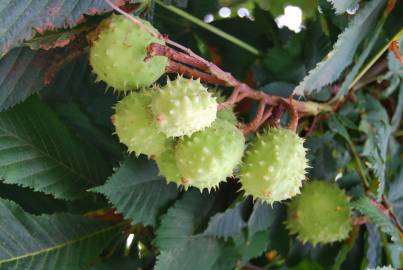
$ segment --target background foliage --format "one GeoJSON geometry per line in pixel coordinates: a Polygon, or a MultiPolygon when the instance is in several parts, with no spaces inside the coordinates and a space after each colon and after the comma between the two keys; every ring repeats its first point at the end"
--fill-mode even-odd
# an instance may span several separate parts
{"type": "MultiPolygon", "coordinates": [[[[0,269],[155,269],[159,270],[294,269],[364,269],[384,265],[403,268],[402,226],[403,220],[403,169],[402,154],[403,68],[395,53],[387,49],[393,39],[402,43],[403,32],[402,27],[403,2],[390,0],[312,0],[308,1],[214,0],[126,1],[126,9],[143,16],[162,32],[261,91],[282,96],[296,94],[298,99],[326,102],[339,109],[334,112],[301,119],[298,132],[306,138],[311,167],[308,178],[336,182],[350,195],[356,225],[347,240],[331,245],[302,244],[285,230],[286,203],[269,205],[241,196],[237,179],[230,179],[217,191],[209,193],[191,189],[187,192],[165,183],[153,162],[142,157],[128,156],[124,147],[119,144],[110,121],[115,102],[121,98],[108,91],[103,83],[96,83],[87,58],[88,46],[86,36],[112,9],[102,0],[45,0],[23,1],[2,0],[0,4],[0,241],[0,269]],[[303,27],[299,33],[277,26],[275,19],[282,14],[286,5],[299,6],[303,13],[303,27]],[[230,7],[233,13],[227,18],[220,18],[219,11],[222,6],[230,7]],[[241,7],[249,9],[250,18],[237,16],[236,11],[241,7]],[[209,13],[216,19],[208,24],[202,20],[209,13]]],[[[237,107],[239,118],[249,120],[256,109],[256,104],[244,102],[237,107]]]]}

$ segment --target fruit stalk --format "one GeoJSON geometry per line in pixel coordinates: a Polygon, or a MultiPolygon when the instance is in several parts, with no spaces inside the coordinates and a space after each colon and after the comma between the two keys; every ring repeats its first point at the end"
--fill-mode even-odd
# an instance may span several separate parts
{"type": "MultiPolygon", "coordinates": [[[[164,56],[170,59],[166,69],[166,73],[179,73],[185,76],[199,78],[203,81],[208,83],[234,87],[232,95],[224,102],[220,104],[218,109],[221,110],[233,106],[245,98],[253,99],[259,101],[259,106],[258,111],[254,119],[244,128],[243,132],[246,135],[255,131],[271,116],[271,110],[266,109],[268,105],[274,107],[284,105],[291,117],[289,125],[289,129],[295,131],[297,127],[299,116],[316,115],[322,112],[333,110],[329,105],[312,102],[306,102],[296,101],[291,98],[287,99],[269,95],[261,91],[256,90],[234,78],[231,74],[222,70],[214,64],[196,55],[188,49],[180,45],[180,49],[186,51],[182,52],[161,44],[153,43],[148,46],[147,50],[148,54],[147,58],[155,56],[164,56]]],[[[167,44],[172,41],[166,39],[165,41],[167,44]]],[[[174,42],[174,46],[178,46],[174,42]]]]}

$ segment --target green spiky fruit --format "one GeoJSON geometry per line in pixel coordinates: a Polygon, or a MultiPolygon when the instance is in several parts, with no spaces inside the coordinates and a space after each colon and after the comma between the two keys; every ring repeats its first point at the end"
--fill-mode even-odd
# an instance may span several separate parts
{"type": "MultiPolygon", "coordinates": [[[[147,54],[146,49],[149,44],[154,43],[158,43],[163,44],[163,41],[151,35],[147,30],[135,24],[124,16],[114,15],[102,21],[97,30],[95,38],[90,49],[90,62],[99,80],[103,80],[110,86],[117,90],[126,91],[141,87],[147,87],[153,83],[164,73],[168,58],[160,56],[153,57],[146,62],[144,60],[147,54]]],[[[147,22],[137,17],[135,18],[141,21],[147,29],[154,32],[158,31],[147,22]]]]}
{"type": "MultiPolygon", "coordinates": [[[[223,110],[218,111],[217,114],[217,118],[219,118],[227,121],[231,123],[236,124],[237,122],[237,118],[235,113],[234,112],[232,107],[230,107],[223,110]]],[[[220,91],[216,90],[215,92],[214,90],[213,96],[216,97],[217,102],[220,103],[225,102],[226,98],[225,96],[221,95],[220,91]]]]}
{"type": "Polygon", "coordinates": [[[347,237],[352,226],[351,221],[351,211],[349,205],[348,198],[344,192],[336,184],[322,181],[313,181],[304,185],[302,193],[291,201],[288,207],[287,227],[292,234],[297,234],[297,238],[303,242],[310,242],[314,244],[320,243],[324,244],[342,240],[347,237]]]}
{"type": "Polygon", "coordinates": [[[216,118],[217,108],[217,103],[215,99],[200,82],[199,80],[195,80],[179,77],[174,81],[168,81],[167,85],[161,88],[157,88],[157,93],[153,99],[152,108],[157,124],[159,130],[168,136],[177,136],[190,135],[195,132],[210,126],[216,118]]]}
{"type": "Polygon", "coordinates": [[[235,125],[237,122],[237,118],[232,108],[228,108],[217,112],[217,118],[228,121],[229,122],[235,125]]]}
{"type": "Polygon", "coordinates": [[[157,156],[165,151],[172,142],[163,134],[159,133],[153,120],[153,116],[150,107],[152,97],[150,93],[144,92],[133,92],[121,100],[116,106],[116,114],[112,117],[119,140],[128,147],[129,152],[134,152],[138,155],[143,154],[150,156],[157,156]]]}
{"type": "Polygon", "coordinates": [[[245,191],[245,195],[251,195],[264,201],[271,203],[284,200],[290,198],[299,193],[300,188],[305,177],[305,171],[307,167],[306,149],[303,146],[303,140],[296,134],[288,129],[280,128],[270,128],[262,134],[258,135],[247,152],[244,159],[244,163],[241,167],[240,173],[241,175],[240,180],[245,191]]]}
{"type": "Polygon", "coordinates": [[[242,132],[232,124],[224,120],[217,119],[212,126],[202,131],[194,133],[191,137],[187,137],[179,141],[176,147],[176,156],[177,166],[181,176],[181,182],[185,187],[190,186],[194,186],[202,190],[205,188],[210,189],[217,187],[221,181],[225,181],[227,177],[232,175],[234,168],[240,163],[243,153],[245,140],[242,132]]]}
{"type": "Polygon", "coordinates": [[[175,152],[175,148],[172,144],[172,147],[171,147],[155,159],[156,162],[159,169],[159,173],[169,182],[171,182],[180,183],[181,179],[181,176],[176,163],[175,152]]]}

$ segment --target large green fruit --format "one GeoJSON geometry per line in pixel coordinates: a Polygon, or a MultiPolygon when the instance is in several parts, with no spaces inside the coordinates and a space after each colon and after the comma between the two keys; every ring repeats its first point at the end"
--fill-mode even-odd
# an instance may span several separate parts
{"type": "Polygon", "coordinates": [[[348,198],[344,192],[334,183],[319,181],[312,181],[303,186],[302,193],[291,201],[288,207],[287,227],[292,234],[297,234],[297,238],[303,242],[310,242],[314,244],[320,243],[324,244],[346,239],[352,226],[351,221],[351,211],[349,205],[348,198]]]}
{"type": "Polygon", "coordinates": [[[169,81],[163,88],[157,88],[157,93],[153,99],[152,108],[157,125],[159,130],[170,137],[177,136],[190,135],[195,132],[210,126],[216,118],[217,108],[217,104],[216,100],[198,80],[188,79],[179,76],[175,81],[169,81]]]}
{"type": "MultiPolygon", "coordinates": [[[[126,91],[141,87],[146,87],[152,84],[164,73],[168,58],[160,56],[155,56],[145,62],[144,59],[147,55],[146,48],[150,43],[158,43],[163,44],[163,41],[153,36],[143,28],[135,24],[125,17],[118,15],[113,15],[102,22],[96,31],[96,36],[92,43],[90,50],[90,62],[98,78],[96,79],[105,81],[109,85],[117,90],[126,91]]],[[[136,19],[142,22],[146,27],[152,31],[157,32],[148,22],[136,17],[136,19]]]]}
{"type": "Polygon", "coordinates": [[[247,152],[244,159],[244,163],[241,167],[240,175],[240,180],[245,191],[245,195],[251,195],[264,201],[271,203],[284,200],[292,197],[299,193],[300,188],[305,177],[305,171],[307,167],[306,149],[303,146],[303,140],[296,134],[288,129],[278,128],[270,128],[262,134],[257,136],[247,152]]]}
{"type": "Polygon", "coordinates": [[[227,177],[231,176],[235,167],[240,163],[243,153],[245,140],[242,132],[232,124],[224,120],[217,119],[212,126],[204,130],[194,133],[191,137],[186,137],[178,142],[176,149],[176,161],[181,177],[179,184],[186,186],[194,186],[202,190],[205,188],[210,189],[217,187],[221,181],[225,181],[227,177]]]}
{"type": "Polygon", "coordinates": [[[116,132],[121,142],[125,144],[128,148],[129,152],[134,152],[138,155],[143,154],[150,156],[157,156],[164,152],[173,143],[164,134],[159,133],[155,124],[150,107],[152,97],[150,92],[133,92],[121,100],[116,106],[116,114],[112,117],[116,130],[116,132]]]}

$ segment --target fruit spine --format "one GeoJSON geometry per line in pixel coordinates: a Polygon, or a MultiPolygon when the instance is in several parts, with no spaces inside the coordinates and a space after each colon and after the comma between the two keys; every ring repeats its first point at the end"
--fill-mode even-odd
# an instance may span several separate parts
{"type": "Polygon", "coordinates": [[[287,227],[292,234],[296,234],[298,239],[305,243],[306,242],[326,244],[345,239],[352,227],[351,220],[351,212],[346,194],[336,184],[322,181],[313,181],[304,185],[302,193],[291,201],[288,207],[287,227]]]}
{"type": "Polygon", "coordinates": [[[288,129],[280,128],[270,128],[260,135],[258,134],[246,154],[244,159],[244,163],[241,167],[240,174],[240,180],[246,195],[251,195],[256,198],[272,203],[290,198],[298,194],[303,181],[305,178],[305,170],[308,168],[306,154],[306,150],[303,146],[303,140],[296,134],[288,129]]]}
{"type": "Polygon", "coordinates": [[[154,36],[144,28],[157,33],[156,29],[146,21],[136,17],[144,26],[143,28],[135,24],[123,16],[117,15],[113,15],[102,22],[92,36],[93,38],[89,56],[92,67],[97,76],[97,80],[105,81],[110,86],[121,91],[126,91],[141,87],[147,87],[157,80],[164,72],[168,61],[166,57],[158,56],[153,57],[145,62],[144,60],[147,54],[146,47],[152,43],[158,43],[163,44],[164,42],[154,36]]]}

